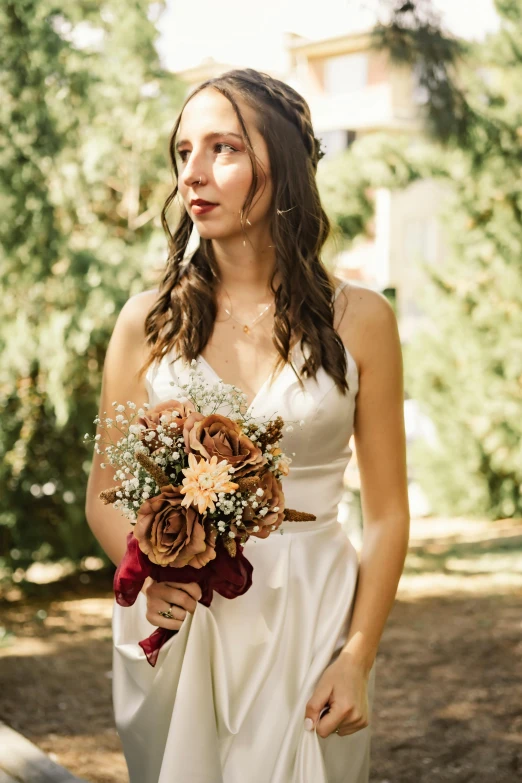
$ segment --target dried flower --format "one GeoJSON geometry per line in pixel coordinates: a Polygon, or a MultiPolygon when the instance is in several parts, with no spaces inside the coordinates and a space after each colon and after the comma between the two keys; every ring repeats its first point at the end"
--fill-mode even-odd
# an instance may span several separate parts
{"type": "Polygon", "coordinates": [[[163,487],[160,494],[144,502],[139,510],[134,532],[140,548],[152,562],[162,566],[182,567],[189,565],[199,569],[216,557],[215,546],[217,531],[210,527],[206,530],[198,513],[192,506],[183,508],[181,488],[168,485],[163,487]]]}
{"type": "Polygon", "coordinates": [[[157,463],[147,455],[142,452],[138,451],[135,454],[136,460],[145,468],[152,477],[158,486],[161,487],[170,483],[170,481],[167,475],[157,463]]]}
{"type": "Polygon", "coordinates": [[[138,424],[145,428],[140,435],[141,440],[145,442],[151,452],[153,452],[164,445],[162,441],[159,437],[158,428],[161,425],[166,433],[170,435],[181,435],[187,417],[197,409],[195,407],[191,400],[181,401],[173,399],[158,404],[144,413],[138,420],[138,424]],[[151,433],[155,434],[151,439],[151,433]]]}
{"type": "Polygon", "coordinates": [[[311,513],[303,512],[292,509],[286,508],[284,511],[284,519],[291,521],[311,521],[316,520],[317,516],[311,513]]]}
{"type": "Polygon", "coordinates": [[[184,435],[187,452],[196,453],[209,460],[214,455],[221,460],[226,460],[234,470],[235,478],[249,472],[253,472],[265,465],[266,461],[260,448],[251,441],[243,432],[240,426],[229,418],[218,414],[213,414],[195,420],[191,415],[187,418],[184,429],[184,435]]]}
{"type": "Polygon", "coordinates": [[[99,498],[103,501],[105,505],[114,503],[118,498],[117,492],[120,491],[120,487],[113,487],[108,489],[104,490],[99,493],[99,498]]]}
{"type": "Polygon", "coordinates": [[[249,476],[241,477],[237,479],[238,488],[240,492],[255,492],[259,486],[259,475],[249,476]]]}
{"type": "Polygon", "coordinates": [[[231,481],[228,470],[229,464],[224,460],[218,463],[218,459],[215,454],[209,461],[202,459],[198,461],[195,454],[188,454],[189,467],[182,471],[186,477],[183,481],[183,488],[179,491],[186,496],[182,502],[185,507],[191,504],[198,507],[199,514],[209,510],[214,511],[218,492],[229,492],[238,488],[238,484],[231,481]]]}
{"type": "MultiPolygon", "coordinates": [[[[113,503],[135,526],[144,552],[151,552],[152,561],[159,564],[175,561],[178,566],[191,557],[197,568],[214,557],[215,537],[219,534],[229,555],[236,556],[238,542],[244,543],[252,535],[264,538],[281,525],[284,512],[284,497],[280,479],[289,472],[290,459],[281,451],[280,442],[285,424],[281,416],[264,423],[242,412],[241,392],[235,387],[220,383],[210,387],[194,365],[189,383],[176,385],[176,398],[151,406],[146,402],[140,407],[128,400],[127,407],[113,401],[114,418],[105,415],[94,420],[109,437],[104,441],[99,433],[93,438],[95,451],[101,453],[98,444],[105,444],[104,454],[108,464],[114,468],[114,481],[122,483],[99,494],[105,504],[113,503]],[[115,443],[109,433],[117,418],[120,437],[115,443]],[[223,405],[229,405],[230,417],[214,412],[223,405]]],[[[316,518],[306,514],[299,518],[316,518]]]]}
{"type": "MultiPolygon", "coordinates": [[[[271,471],[267,470],[259,476],[259,485],[258,490],[262,490],[262,495],[255,495],[261,505],[248,504],[243,508],[242,521],[250,535],[261,538],[269,537],[273,524],[276,530],[281,524],[284,517],[284,506],[285,500],[282,486],[271,471]],[[253,530],[256,526],[259,530],[253,530]]],[[[237,528],[238,534],[242,532],[237,528]]],[[[233,531],[235,526],[230,526],[233,531]]]]}
{"type": "Polygon", "coordinates": [[[237,553],[237,547],[235,538],[227,538],[224,542],[224,547],[228,553],[231,557],[235,557],[237,553]]]}
{"type": "Polygon", "coordinates": [[[279,415],[275,419],[267,424],[265,433],[261,434],[259,439],[260,445],[263,450],[268,446],[266,445],[276,443],[281,438],[284,424],[284,420],[279,415]]]}
{"type": "Polygon", "coordinates": [[[283,454],[281,448],[277,448],[272,450],[272,455],[279,458],[277,462],[277,468],[280,473],[284,475],[289,475],[289,468],[291,460],[289,460],[287,456],[283,454]]]}

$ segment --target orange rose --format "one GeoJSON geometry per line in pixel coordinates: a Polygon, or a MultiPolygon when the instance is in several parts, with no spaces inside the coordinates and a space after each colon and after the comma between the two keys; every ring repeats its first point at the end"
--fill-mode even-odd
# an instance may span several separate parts
{"type": "Polygon", "coordinates": [[[169,436],[179,436],[183,429],[187,417],[195,411],[195,405],[189,400],[182,402],[174,399],[160,403],[145,412],[146,413],[138,419],[138,424],[143,425],[147,429],[140,432],[140,440],[149,448],[151,453],[164,445],[160,440],[156,432],[159,425],[162,424],[169,436]],[[151,432],[155,432],[155,437],[148,441],[146,437],[151,432]],[[160,420],[162,416],[166,417],[166,421],[162,422],[160,420]],[[171,427],[172,423],[176,427],[171,427]]]}
{"type": "Polygon", "coordinates": [[[252,442],[242,431],[239,425],[227,417],[217,414],[213,414],[196,418],[197,414],[193,414],[186,419],[183,435],[185,439],[186,453],[193,453],[209,461],[215,454],[219,461],[226,460],[234,469],[233,478],[235,479],[249,473],[256,472],[267,463],[261,449],[252,442]]]}
{"type": "Polygon", "coordinates": [[[140,550],[146,554],[153,563],[163,566],[183,567],[187,565],[197,568],[201,568],[216,557],[215,547],[217,532],[213,529],[207,532],[197,511],[192,506],[186,507],[181,505],[184,496],[180,492],[180,488],[169,484],[162,487],[160,494],[145,501],[139,509],[133,533],[137,540],[140,550]]]}

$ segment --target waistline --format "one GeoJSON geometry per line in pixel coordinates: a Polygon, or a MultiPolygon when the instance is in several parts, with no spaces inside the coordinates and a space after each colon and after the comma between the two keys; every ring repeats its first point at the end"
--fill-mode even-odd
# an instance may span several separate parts
{"type": "Polygon", "coordinates": [[[342,529],[342,525],[334,515],[328,520],[320,519],[305,521],[296,521],[284,520],[278,529],[270,535],[280,535],[280,531],[283,530],[283,535],[304,533],[338,529],[342,529]]]}

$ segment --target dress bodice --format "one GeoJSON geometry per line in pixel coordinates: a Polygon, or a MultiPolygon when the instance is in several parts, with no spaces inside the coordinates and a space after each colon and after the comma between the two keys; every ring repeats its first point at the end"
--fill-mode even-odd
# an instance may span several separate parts
{"type": "MultiPolygon", "coordinates": [[[[321,366],[315,378],[302,378],[302,388],[289,364],[271,383],[265,382],[247,410],[252,416],[267,419],[280,415],[285,422],[281,444],[282,450],[292,459],[289,474],[282,479],[286,507],[309,512],[317,516],[316,525],[337,519],[338,505],[343,495],[343,478],[352,453],[349,443],[353,430],[356,399],[359,388],[358,368],[351,354],[345,347],[347,359],[347,378],[349,390],[344,396],[333,379],[321,366]],[[289,423],[292,429],[287,431],[289,423]]],[[[182,359],[169,360],[167,355],[162,360],[149,368],[145,377],[150,405],[175,397],[176,384],[188,383],[190,366],[182,359]]],[[[210,384],[217,382],[216,374],[201,355],[196,362],[210,384]]],[[[283,522],[282,529],[290,529],[297,524],[303,529],[308,523],[293,523],[283,522]]],[[[301,366],[304,356],[299,345],[297,352],[297,367],[301,366]]],[[[341,283],[337,288],[336,297],[345,284],[341,283]]]]}

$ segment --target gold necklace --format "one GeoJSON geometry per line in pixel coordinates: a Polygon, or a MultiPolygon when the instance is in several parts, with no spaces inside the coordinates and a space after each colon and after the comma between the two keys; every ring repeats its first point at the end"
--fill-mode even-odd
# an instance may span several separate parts
{"type": "Polygon", "coordinates": [[[231,317],[238,323],[242,325],[243,331],[248,334],[253,327],[257,323],[273,304],[271,301],[266,307],[254,320],[250,325],[244,323],[236,318],[228,309],[224,307],[225,312],[231,317]]]}

